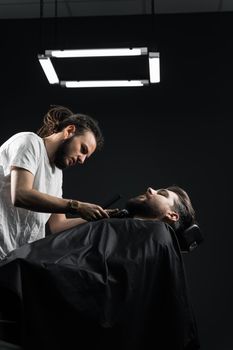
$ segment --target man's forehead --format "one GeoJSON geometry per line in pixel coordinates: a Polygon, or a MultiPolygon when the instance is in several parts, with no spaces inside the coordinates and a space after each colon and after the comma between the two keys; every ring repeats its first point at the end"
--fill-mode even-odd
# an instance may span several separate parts
{"type": "Polygon", "coordinates": [[[180,200],[179,199],[179,197],[174,191],[168,190],[167,189],[165,190],[169,193],[169,197],[174,199],[176,201],[180,200]]]}

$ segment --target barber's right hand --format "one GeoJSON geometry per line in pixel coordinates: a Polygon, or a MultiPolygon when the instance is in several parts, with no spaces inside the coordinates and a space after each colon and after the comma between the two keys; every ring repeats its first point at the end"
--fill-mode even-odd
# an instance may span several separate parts
{"type": "Polygon", "coordinates": [[[109,218],[109,216],[108,214],[101,206],[94,204],[82,202],[79,201],[79,210],[78,210],[80,217],[88,221],[92,221],[101,219],[105,218],[109,218]]]}

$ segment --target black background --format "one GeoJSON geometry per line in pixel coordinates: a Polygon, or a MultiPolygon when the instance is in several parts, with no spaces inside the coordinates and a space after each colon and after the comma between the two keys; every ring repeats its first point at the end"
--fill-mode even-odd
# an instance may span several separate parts
{"type": "MultiPolygon", "coordinates": [[[[64,197],[77,199],[101,204],[119,192],[126,199],[142,192],[149,186],[156,188],[176,184],[187,190],[191,197],[197,214],[197,218],[205,236],[205,242],[196,251],[184,256],[191,296],[197,320],[202,350],[229,350],[233,348],[232,324],[233,301],[232,272],[233,261],[232,252],[231,202],[230,167],[232,156],[231,137],[233,62],[233,13],[220,14],[199,14],[140,16],[77,18],[67,19],[1,20],[0,25],[1,132],[0,137],[1,144],[13,134],[20,131],[36,131],[41,125],[42,118],[51,104],[65,105],[74,111],[89,114],[98,120],[105,136],[105,145],[102,151],[93,155],[84,166],[68,169],[64,173],[64,197]],[[137,88],[112,88],[68,89],[49,85],[36,56],[46,49],[65,48],[69,49],[82,48],[129,47],[147,46],[161,52],[161,82],[152,86],[137,88]]],[[[73,60],[55,63],[60,79],[97,79],[148,78],[148,68],[144,58],[121,58],[110,60],[73,60]]]]}

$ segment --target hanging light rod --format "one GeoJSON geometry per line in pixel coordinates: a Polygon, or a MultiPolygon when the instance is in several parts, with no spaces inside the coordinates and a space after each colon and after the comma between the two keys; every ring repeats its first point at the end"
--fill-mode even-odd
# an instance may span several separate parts
{"type": "Polygon", "coordinates": [[[59,80],[55,70],[50,59],[50,58],[47,57],[43,55],[38,55],[38,58],[41,65],[48,80],[50,84],[59,84],[59,80]]]}
{"type": "Polygon", "coordinates": [[[61,81],[60,84],[62,87],[71,88],[80,88],[99,87],[138,87],[142,86],[147,85],[149,84],[149,80],[99,80],[95,81],[61,81]]]}
{"type": "Polygon", "coordinates": [[[64,58],[81,57],[100,57],[121,56],[136,56],[145,55],[148,53],[148,49],[145,47],[141,47],[143,48],[126,48],[104,49],[91,49],[69,50],[45,50],[45,55],[48,57],[64,58]]]}
{"type": "Polygon", "coordinates": [[[160,56],[159,52],[149,52],[149,68],[150,82],[152,83],[156,83],[160,82],[160,56]]]}

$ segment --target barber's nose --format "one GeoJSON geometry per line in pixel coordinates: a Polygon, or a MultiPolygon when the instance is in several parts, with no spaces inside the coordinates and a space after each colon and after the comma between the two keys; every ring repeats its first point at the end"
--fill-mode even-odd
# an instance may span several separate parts
{"type": "Polygon", "coordinates": [[[80,155],[78,158],[78,163],[83,164],[86,158],[86,155],[80,155]]]}
{"type": "Polygon", "coordinates": [[[153,189],[154,188],[148,187],[147,191],[148,193],[153,195],[154,194],[157,192],[153,189]]]}

